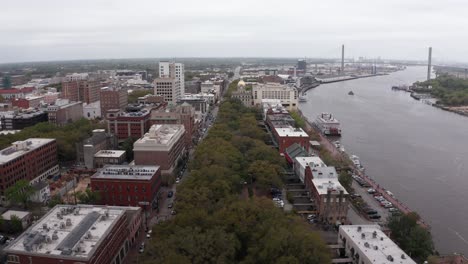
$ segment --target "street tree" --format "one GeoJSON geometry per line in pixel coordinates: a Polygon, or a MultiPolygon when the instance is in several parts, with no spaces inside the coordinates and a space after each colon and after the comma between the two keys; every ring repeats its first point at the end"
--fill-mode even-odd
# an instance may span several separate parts
{"type": "Polygon", "coordinates": [[[21,205],[26,209],[30,200],[30,198],[34,193],[35,192],[33,187],[31,186],[27,180],[19,180],[5,191],[5,195],[8,201],[18,205],[21,205]]]}

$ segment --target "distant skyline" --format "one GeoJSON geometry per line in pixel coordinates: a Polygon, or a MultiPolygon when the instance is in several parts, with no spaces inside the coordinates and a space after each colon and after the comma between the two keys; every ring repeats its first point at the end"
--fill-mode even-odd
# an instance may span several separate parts
{"type": "Polygon", "coordinates": [[[434,1],[430,0],[401,0],[385,1],[365,0],[343,1],[338,0],[318,1],[244,1],[218,1],[212,0],[190,1],[159,1],[85,0],[75,1],[39,0],[3,1],[0,10],[0,63],[32,61],[166,57],[291,57],[336,58],[340,56],[341,43],[346,45],[346,58],[360,57],[411,60],[427,60],[427,47],[433,46],[433,56],[436,61],[468,62],[468,37],[465,33],[468,29],[468,2],[461,0],[434,1]]]}

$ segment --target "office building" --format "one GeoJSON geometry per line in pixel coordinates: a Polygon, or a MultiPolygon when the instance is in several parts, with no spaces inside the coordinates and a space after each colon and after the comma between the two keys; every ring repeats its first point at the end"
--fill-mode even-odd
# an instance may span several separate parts
{"type": "Polygon", "coordinates": [[[73,74],[71,75],[67,75],[64,82],[62,82],[62,98],[67,99],[71,101],[80,101],[89,104],[100,100],[100,90],[101,86],[99,81],[91,77],[86,74],[73,74]]]}
{"type": "Polygon", "coordinates": [[[252,92],[254,105],[262,105],[262,100],[266,99],[271,100],[280,100],[281,105],[290,111],[297,109],[298,99],[298,94],[297,90],[293,87],[276,83],[268,83],[264,84],[259,84],[253,85],[252,92]]]}
{"type": "Polygon", "coordinates": [[[178,160],[182,158],[186,154],[185,135],[185,131],[184,126],[180,124],[174,125],[166,125],[153,125],[145,135],[134,143],[134,161],[136,165],[155,165],[160,166],[162,174],[168,174],[172,173],[177,164],[178,160]]]}
{"type": "Polygon", "coordinates": [[[94,167],[97,168],[101,168],[105,166],[106,165],[116,165],[123,164],[126,160],[126,155],[125,151],[121,150],[101,150],[94,154],[94,167]]]}
{"type": "Polygon", "coordinates": [[[195,110],[189,103],[185,103],[176,106],[172,105],[164,109],[160,109],[151,111],[150,125],[165,124],[183,124],[185,129],[185,142],[186,146],[191,146],[193,142],[192,141],[196,129],[195,124],[195,110]]]}
{"type": "Polygon", "coordinates": [[[13,185],[20,180],[26,180],[32,183],[43,181],[49,176],[54,176],[58,174],[59,170],[57,152],[57,144],[55,139],[37,138],[31,138],[24,141],[13,142],[12,145],[0,151],[0,193],[3,199],[5,190],[13,185]]]}
{"type": "Polygon", "coordinates": [[[12,102],[12,106],[24,109],[33,108],[35,108],[39,106],[41,102],[45,100],[45,96],[36,96],[28,95],[30,96],[26,96],[23,98],[18,98],[12,99],[11,104],[12,102]]]}
{"type": "Polygon", "coordinates": [[[24,263],[47,264],[55,263],[72,264],[83,264],[124,263],[127,255],[141,229],[142,221],[142,209],[137,207],[100,206],[90,205],[57,205],[22,234],[10,243],[5,250],[7,257],[7,263],[24,263]]]}
{"type": "Polygon", "coordinates": [[[116,165],[105,165],[103,168],[98,170],[91,178],[91,189],[100,193],[101,203],[108,205],[135,206],[140,206],[149,211],[157,205],[157,196],[161,183],[161,171],[159,166],[116,165]]]}
{"type": "Polygon", "coordinates": [[[32,126],[39,123],[48,121],[48,113],[40,110],[32,109],[19,110],[4,112],[0,112],[0,126],[1,130],[20,130],[32,126]]]}
{"type": "Polygon", "coordinates": [[[67,99],[57,99],[54,105],[49,105],[47,108],[48,117],[49,123],[59,125],[63,125],[77,121],[83,117],[83,106],[82,102],[72,102],[67,99]]]}
{"type": "Polygon", "coordinates": [[[108,110],[113,109],[125,110],[128,104],[128,94],[126,90],[106,87],[107,88],[102,88],[100,91],[100,96],[101,112],[104,116],[108,110]]]}
{"type": "Polygon", "coordinates": [[[179,91],[180,96],[183,96],[185,93],[185,83],[184,68],[184,64],[180,63],[166,61],[163,61],[159,62],[159,77],[161,78],[165,78],[169,77],[172,78],[176,78],[180,84],[179,91]]]}
{"type": "Polygon", "coordinates": [[[174,78],[158,78],[154,80],[154,94],[159,96],[163,96],[165,102],[175,104],[179,101],[181,97],[180,88],[180,82],[178,79],[174,78]]]}
{"type": "Polygon", "coordinates": [[[109,150],[116,149],[118,146],[117,138],[114,134],[108,133],[103,129],[96,129],[92,131],[92,136],[86,139],[81,142],[76,143],[77,157],[77,161],[85,166],[85,167],[90,169],[95,167],[94,155],[102,150],[109,150]]]}
{"type": "Polygon", "coordinates": [[[108,127],[108,131],[113,134],[116,135],[119,141],[123,141],[129,137],[137,139],[143,137],[150,127],[150,111],[147,109],[141,109],[140,111],[132,112],[123,111],[116,109],[112,109],[107,111],[106,116],[108,127]]]}

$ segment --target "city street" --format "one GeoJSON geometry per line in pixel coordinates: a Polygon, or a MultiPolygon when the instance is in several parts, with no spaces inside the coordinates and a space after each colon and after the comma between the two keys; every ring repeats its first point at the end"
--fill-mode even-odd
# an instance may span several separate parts
{"type": "Polygon", "coordinates": [[[371,207],[379,213],[377,214],[381,215],[381,217],[380,221],[372,221],[375,222],[385,222],[388,217],[390,216],[390,212],[385,208],[381,206],[378,202],[372,195],[367,192],[368,188],[361,187],[357,182],[353,180],[352,185],[354,189],[356,194],[360,194],[361,195],[363,200],[371,207]]]}

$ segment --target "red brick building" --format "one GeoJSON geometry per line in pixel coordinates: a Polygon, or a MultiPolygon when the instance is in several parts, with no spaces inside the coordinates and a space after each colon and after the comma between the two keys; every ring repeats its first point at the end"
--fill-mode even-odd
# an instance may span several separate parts
{"type": "Polygon", "coordinates": [[[151,208],[157,204],[157,196],[161,183],[161,171],[159,166],[139,166],[117,165],[106,165],[91,177],[91,189],[100,193],[101,200],[101,204],[109,205],[128,206],[143,206],[152,205],[151,208]]]}
{"type": "Polygon", "coordinates": [[[67,99],[71,101],[80,101],[89,104],[100,100],[100,91],[101,87],[100,83],[96,80],[90,79],[84,79],[80,80],[74,80],[62,82],[62,98],[67,99]]]}
{"type": "Polygon", "coordinates": [[[4,191],[13,185],[18,181],[23,179],[28,181],[37,182],[44,180],[49,176],[58,174],[59,172],[57,153],[57,144],[55,139],[35,138],[31,138],[24,141],[13,142],[11,146],[0,151],[0,193],[2,197],[2,201],[4,201],[4,191]]]}
{"type": "Polygon", "coordinates": [[[163,124],[183,124],[185,129],[185,142],[186,146],[193,146],[193,137],[196,131],[195,120],[195,110],[189,103],[184,103],[181,105],[169,107],[166,109],[160,109],[151,111],[150,125],[163,124]]]}
{"type": "Polygon", "coordinates": [[[294,123],[294,119],[288,114],[282,113],[278,113],[274,114],[267,114],[266,121],[273,135],[278,147],[280,153],[285,153],[286,149],[295,143],[299,144],[301,146],[306,150],[309,151],[310,144],[309,143],[309,135],[300,128],[293,127],[294,123]]]}
{"type": "Polygon", "coordinates": [[[109,109],[114,109],[125,110],[128,104],[128,94],[126,90],[121,89],[121,90],[109,88],[102,88],[100,91],[100,96],[101,112],[104,117],[106,113],[109,109]]]}
{"type": "Polygon", "coordinates": [[[57,205],[31,227],[12,242],[5,250],[7,254],[7,263],[12,264],[24,263],[47,264],[55,263],[72,264],[93,264],[116,263],[125,263],[127,255],[141,229],[142,219],[141,208],[133,207],[99,206],[89,205],[57,205]]]}
{"type": "Polygon", "coordinates": [[[176,125],[153,125],[146,135],[134,143],[134,160],[136,165],[156,165],[160,166],[163,174],[171,174],[176,166],[178,161],[186,154],[185,133],[184,125],[178,124],[176,125]]]}
{"type": "Polygon", "coordinates": [[[135,138],[139,138],[143,137],[145,133],[149,130],[150,126],[150,111],[145,109],[137,112],[125,112],[118,109],[112,109],[107,111],[106,116],[108,127],[109,133],[115,134],[120,142],[130,137],[135,138]]]}

